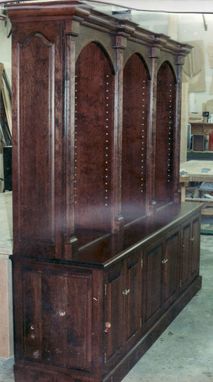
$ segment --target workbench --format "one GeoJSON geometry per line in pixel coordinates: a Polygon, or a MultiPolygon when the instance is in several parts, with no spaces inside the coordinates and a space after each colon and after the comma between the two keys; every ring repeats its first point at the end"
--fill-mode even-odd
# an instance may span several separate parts
{"type": "MultiPolygon", "coordinates": [[[[195,193],[194,197],[190,198],[186,196],[186,191],[189,186],[191,182],[200,182],[213,183],[213,161],[208,161],[190,160],[192,161],[183,162],[180,166],[180,173],[181,195],[181,201],[189,200],[201,202],[204,202],[204,207],[208,207],[212,204],[212,208],[208,208],[208,214],[210,213],[213,214],[213,199],[203,198],[195,193]]],[[[207,209],[203,208],[202,214],[207,214],[207,209]]],[[[199,194],[199,188],[198,190],[197,194],[199,194]]],[[[195,189],[196,192],[196,186],[195,189]]]]}

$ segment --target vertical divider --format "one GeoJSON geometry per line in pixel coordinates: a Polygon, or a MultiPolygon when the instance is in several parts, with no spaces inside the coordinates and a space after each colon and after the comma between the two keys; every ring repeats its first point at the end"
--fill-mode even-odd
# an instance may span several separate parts
{"type": "Polygon", "coordinates": [[[115,85],[115,93],[114,116],[114,134],[113,157],[113,167],[112,182],[113,186],[112,205],[112,233],[115,233],[123,229],[124,219],[121,213],[121,189],[122,181],[121,177],[122,171],[122,140],[123,118],[123,78],[124,56],[124,50],[127,45],[127,39],[120,35],[116,35],[115,40],[114,49],[116,49],[116,62],[115,85]]]}
{"type": "Polygon", "coordinates": [[[180,197],[181,195],[179,189],[179,179],[180,157],[180,135],[181,113],[181,108],[182,76],[182,67],[184,63],[184,57],[178,55],[176,64],[177,72],[176,96],[176,110],[175,123],[174,144],[174,177],[175,181],[173,187],[174,202],[179,203],[180,201],[180,197]]]}
{"type": "Polygon", "coordinates": [[[64,257],[69,260],[77,250],[77,239],[74,234],[74,161],[75,129],[75,43],[76,45],[75,39],[71,34],[66,35],[65,46],[66,53],[65,70],[65,76],[64,83],[65,81],[64,106],[64,123],[65,127],[64,132],[64,146],[65,168],[65,188],[66,192],[65,199],[65,222],[64,253],[64,257]]]}
{"type": "Polygon", "coordinates": [[[151,71],[150,97],[150,108],[149,123],[147,135],[147,175],[148,173],[147,182],[147,191],[146,189],[147,197],[147,201],[146,210],[148,216],[153,214],[155,210],[156,203],[155,196],[155,174],[156,150],[156,134],[157,118],[156,114],[157,104],[157,71],[158,61],[160,54],[160,49],[156,47],[152,47],[150,56],[152,64],[151,65],[152,70],[151,71]]]}

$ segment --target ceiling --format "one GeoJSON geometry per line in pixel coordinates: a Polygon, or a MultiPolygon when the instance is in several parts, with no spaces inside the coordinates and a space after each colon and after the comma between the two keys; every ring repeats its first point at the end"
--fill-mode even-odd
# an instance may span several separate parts
{"type": "MultiPolygon", "coordinates": [[[[153,11],[177,13],[213,13],[213,0],[151,0],[153,1],[147,0],[98,0],[87,0],[88,4],[90,2],[94,4],[101,5],[107,4],[113,6],[118,6],[131,9],[147,11],[153,11]]],[[[0,4],[8,3],[15,0],[0,0],[0,4]]],[[[17,2],[22,2],[21,0],[17,0],[17,2]]],[[[30,0],[35,2],[39,0],[37,0],[30,0]]]]}
{"type": "Polygon", "coordinates": [[[128,0],[98,0],[94,2],[89,0],[88,2],[92,2],[98,4],[104,3],[107,4],[115,5],[127,8],[146,11],[153,11],[177,13],[213,13],[213,0],[151,0],[153,1],[147,0],[132,0],[131,2],[128,0]]]}

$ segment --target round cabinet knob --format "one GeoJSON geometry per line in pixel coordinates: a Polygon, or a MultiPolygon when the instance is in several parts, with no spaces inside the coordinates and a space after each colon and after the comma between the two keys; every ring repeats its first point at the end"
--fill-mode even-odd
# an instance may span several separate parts
{"type": "Polygon", "coordinates": [[[105,329],[104,331],[107,335],[110,331],[111,327],[111,323],[109,322],[105,322],[105,329]]]}

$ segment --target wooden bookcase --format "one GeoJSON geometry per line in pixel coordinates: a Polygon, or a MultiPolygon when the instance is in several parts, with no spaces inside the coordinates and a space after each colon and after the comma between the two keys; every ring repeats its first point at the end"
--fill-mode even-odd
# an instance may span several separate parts
{"type": "Polygon", "coordinates": [[[14,240],[13,268],[15,343],[15,382],[114,382],[119,382],[202,285],[199,270],[199,235],[200,207],[193,204],[180,203],[179,180],[179,141],[181,69],[190,47],[173,41],[166,36],[149,32],[128,21],[119,20],[95,11],[77,1],[26,3],[7,6],[13,29],[13,168],[14,240]]]}

